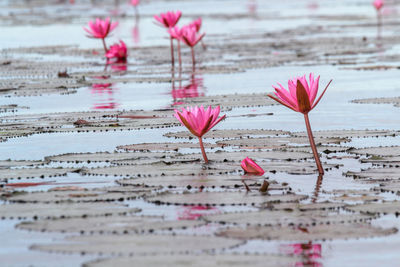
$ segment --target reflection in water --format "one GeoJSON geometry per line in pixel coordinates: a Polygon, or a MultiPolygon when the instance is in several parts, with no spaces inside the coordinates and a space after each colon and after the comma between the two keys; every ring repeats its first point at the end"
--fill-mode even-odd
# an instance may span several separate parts
{"type": "Polygon", "coordinates": [[[140,36],[139,23],[140,22],[139,15],[136,15],[135,18],[135,23],[132,29],[132,35],[133,41],[135,45],[139,44],[140,40],[140,36]]]}
{"type": "Polygon", "coordinates": [[[315,203],[317,201],[321,187],[323,178],[323,175],[320,174],[318,177],[314,191],[314,196],[312,198],[312,202],[315,203]]]}
{"type": "MultiPolygon", "coordinates": [[[[92,84],[91,92],[94,97],[95,101],[94,106],[93,104],[93,109],[114,109],[118,108],[119,104],[114,100],[114,96],[113,96],[116,89],[112,87],[114,85],[111,83],[96,83],[92,84]]],[[[96,79],[107,79],[110,77],[108,76],[97,76],[96,79]]]]}
{"type": "Polygon", "coordinates": [[[255,0],[248,0],[247,5],[247,7],[249,15],[253,17],[257,17],[257,1],[255,0]]]}
{"type": "Polygon", "coordinates": [[[307,266],[318,267],[322,267],[322,264],[316,261],[322,257],[322,248],[321,244],[314,244],[311,242],[308,243],[301,243],[289,244],[281,245],[280,247],[281,253],[283,253],[289,255],[300,256],[305,259],[301,262],[296,262],[295,266],[298,267],[307,266]]]}
{"type": "Polygon", "coordinates": [[[182,86],[181,83],[181,79],[179,83],[179,85],[176,89],[175,84],[174,78],[172,84],[172,89],[171,94],[173,98],[173,104],[171,105],[179,105],[183,104],[182,100],[186,98],[193,98],[200,97],[204,96],[203,78],[200,75],[192,74],[190,80],[188,84],[182,86]]]}
{"type": "Polygon", "coordinates": [[[218,209],[214,207],[197,205],[199,206],[188,206],[182,207],[182,209],[178,211],[178,220],[196,220],[200,217],[211,213],[215,213],[218,212],[218,209]]]}

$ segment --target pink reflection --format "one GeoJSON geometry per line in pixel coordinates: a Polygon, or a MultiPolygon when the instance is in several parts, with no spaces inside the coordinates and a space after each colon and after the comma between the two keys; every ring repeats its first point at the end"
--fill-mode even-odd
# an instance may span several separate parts
{"type": "Polygon", "coordinates": [[[118,72],[126,72],[128,68],[127,61],[125,60],[126,61],[120,60],[119,60],[111,64],[110,65],[111,69],[118,72]]]}
{"type": "Polygon", "coordinates": [[[173,105],[180,105],[184,103],[183,101],[177,101],[177,98],[181,100],[187,98],[192,98],[201,97],[205,95],[203,91],[203,78],[201,77],[196,78],[196,77],[197,76],[193,75],[192,76],[189,83],[188,84],[183,86],[178,86],[176,89],[173,84],[173,88],[171,94],[172,96],[174,101],[173,105]]]}
{"type": "MultiPolygon", "coordinates": [[[[93,96],[95,100],[95,102],[92,108],[95,109],[102,109],[100,110],[109,109],[114,109],[118,108],[119,104],[115,101],[113,96],[114,94],[115,89],[111,87],[114,85],[111,83],[94,83],[93,85],[92,83],[91,93],[93,96]]],[[[96,79],[107,79],[110,77],[108,76],[97,76],[96,79]]]]}
{"type": "MultiPolygon", "coordinates": [[[[295,265],[297,267],[309,266],[318,267],[322,267],[322,264],[316,261],[322,257],[322,248],[321,244],[314,244],[311,242],[307,243],[297,243],[293,244],[281,245],[280,248],[281,253],[289,255],[302,256],[305,260],[301,262],[296,262],[295,265]]],[[[304,229],[301,230],[304,231],[304,229]]]]}
{"type": "Polygon", "coordinates": [[[199,206],[186,206],[181,209],[183,210],[178,211],[178,220],[196,220],[200,217],[211,213],[215,213],[218,212],[218,209],[214,207],[197,205],[199,206]]]}
{"type": "Polygon", "coordinates": [[[255,0],[248,0],[247,5],[248,12],[250,15],[255,17],[257,12],[257,6],[258,8],[257,1],[255,0]]]}
{"type": "Polygon", "coordinates": [[[319,8],[319,4],[317,2],[311,1],[313,2],[309,2],[307,5],[307,8],[311,10],[317,10],[319,8]]]}
{"type": "Polygon", "coordinates": [[[134,27],[132,29],[132,35],[134,44],[136,44],[136,45],[140,42],[140,38],[139,25],[138,23],[135,23],[134,27]]]}

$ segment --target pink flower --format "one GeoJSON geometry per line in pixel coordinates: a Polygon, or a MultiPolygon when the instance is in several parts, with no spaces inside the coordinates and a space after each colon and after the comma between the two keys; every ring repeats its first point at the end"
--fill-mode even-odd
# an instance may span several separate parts
{"type": "Polygon", "coordinates": [[[309,81],[310,79],[310,84],[307,83],[306,76],[298,77],[288,81],[288,86],[289,90],[286,90],[279,82],[278,84],[280,88],[273,86],[275,90],[275,96],[269,95],[268,96],[283,105],[297,112],[302,112],[300,113],[306,114],[314,108],[319,102],[326,91],[331,81],[328,84],[323,92],[319,97],[317,101],[315,101],[318,91],[319,84],[319,80],[320,76],[314,79],[314,74],[310,72],[309,81]]]}
{"type": "Polygon", "coordinates": [[[91,35],[87,37],[94,38],[98,38],[102,39],[106,38],[111,31],[113,31],[118,24],[118,22],[111,23],[110,18],[106,18],[104,21],[98,18],[94,21],[95,22],[89,21],[88,25],[89,27],[87,28],[83,27],[83,29],[91,35]]]}
{"type": "Polygon", "coordinates": [[[227,116],[223,115],[222,117],[218,118],[220,112],[220,108],[219,106],[213,109],[209,106],[206,111],[203,106],[200,107],[196,106],[194,107],[182,108],[182,111],[176,110],[174,116],[180,121],[182,125],[186,126],[189,131],[194,135],[198,137],[202,153],[205,163],[209,163],[205,152],[204,147],[202,140],[202,136],[206,133],[227,116]]]}
{"type": "Polygon", "coordinates": [[[167,28],[174,27],[178,22],[182,14],[182,12],[178,10],[179,11],[174,12],[170,11],[165,13],[161,13],[159,16],[155,15],[154,18],[159,22],[161,26],[163,26],[167,28]]]}
{"type": "Polygon", "coordinates": [[[203,106],[196,106],[192,107],[182,108],[182,111],[176,110],[174,116],[181,122],[183,126],[186,126],[191,133],[197,137],[201,137],[210,130],[223,119],[225,119],[226,115],[221,116],[223,117],[218,118],[220,111],[220,107],[218,106],[214,109],[210,106],[205,110],[203,106]]]}
{"type": "Polygon", "coordinates": [[[168,30],[169,35],[170,33],[171,38],[179,40],[181,40],[184,28],[180,28],[177,26],[173,26],[175,27],[170,27],[168,30]]]}
{"type": "Polygon", "coordinates": [[[264,170],[257,164],[251,159],[248,157],[247,157],[241,162],[241,166],[245,173],[257,175],[261,176],[264,174],[264,170]]]}
{"type": "Polygon", "coordinates": [[[184,26],[182,30],[182,41],[186,43],[185,44],[191,47],[194,47],[197,43],[201,41],[201,40],[205,35],[205,33],[201,34],[200,34],[197,32],[195,27],[191,26],[184,26]]]}
{"type": "Polygon", "coordinates": [[[382,8],[384,4],[383,0],[375,0],[373,3],[373,4],[377,11],[378,11],[382,8]]]}
{"type": "Polygon", "coordinates": [[[135,7],[139,5],[140,1],[141,0],[131,0],[130,3],[131,5],[135,7]]]}
{"type": "Polygon", "coordinates": [[[122,41],[121,40],[119,44],[117,43],[111,46],[105,55],[107,59],[111,59],[113,58],[117,60],[118,61],[125,61],[127,58],[127,49],[126,44],[122,41]]]}
{"type": "Polygon", "coordinates": [[[190,23],[188,26],[193,27],[196,29],[196,32],[199,32],[201,28],[202,24],[202,19],[200,16],[199,18],[190,23]]]}

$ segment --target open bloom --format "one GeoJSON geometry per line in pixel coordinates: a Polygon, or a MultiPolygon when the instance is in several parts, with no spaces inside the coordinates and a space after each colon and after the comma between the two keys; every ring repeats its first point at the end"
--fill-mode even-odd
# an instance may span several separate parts
{"type": "Polygon", "coordinates": [[[319,84],[319,80],[320,76],[314,79],[314,74],[310,72],[309,81],[309,85],[306,79],[306,76],[298,77],[288,81],[288,86],[289,90],[286,90],[279,82],[278,84],[280,88],[273,86],[275,90],[275,96],[269,94],[268,96],[283,105],[297,112],[301,113],[306,114],[314,108],[319,102],[326,91],[331,81],[328,84],[322,93],[316,101],[315,101],[318,91],[319,84]]]}
{"type": "Polygon", "coordinates": [[[168,33],[169,33],[171,38],[179,40],[181,40],[183,33],[184,28],[180,28],[177,26],[173,26],[175,27],[172,27],[168,29],[168,33]]]}
{"type": "Polygon", "coordinates": [[[382,8],[384,4],[383,0],[375,0],[373,3],[373,4],[377,11],[378,11],[382,8]]]}
{"type": "Polygon", "coordinates": [[[200,16],[199,18],[191,22],[188,26],[193,27],[196,29],[196,32],[199,32],[201,28],[202,24],[202,19],[200,16]]]}
{"type": "Polygon", "coordinates": [[[170,11],[165,13],[161,13],[159,16],[155,15],[154,17],[159,24],[167,28],[174,27],[178,22],[182,14],[182,12],[178,10],[179,11],[174,12],[170,11]]]}
{"type": "Polygon", "coordinates": [[[201,137],[210,130],[223,119],[227,116],[223,115],[222,117],[218,118],[220,111],[220,107],[218,106],[214,109],[210,106],[205,110],[203,106],[196,106],[194,107],[182,108],[182,111],[176,110],[174,116],[181,122],[183,126],[186,126],[191,133],[197,137],[201,137]]]}
{"type": "Polygon", "coordinates": [[[127,49],[126,44],[122,41],[121,40],[119,44],[117,43],[111,46],[105,55],[107,59],[115,59],[118,61],[126,61],[127,57],[127,49]]]}
{"type": "Polygon", "coordinates": [[[205,163],[209,163],[205,152],[204,147],[202,140],[202,136],[206,133],[227,116],[223,115],[222,117],[218,118],[220,112],[220,108],[219,106],[213,109],[209,106],[206,111],[203,106],[200,107],[196,106],[194,107],[182,108],[182,111],[176,110],[174,115],[191,133],[199,138],[199,142],[201,150],[205,163]]]}
{"type": "Polygon", "coordinates": [[[248,157],[246,157],[243,161],[242,159],[241,165],[242,169],[246,172],[244,173],[250,174],[262,176],[264,174],[264,170],[257,164],[251,159],[248,157]]]}
{"type": "Polygon", "coordinates": [[[140,1],[141,0],[131,0],[130,3],[131,5],[135,7],[139,5],[140,1]]]}
{"type": "Polygon", "coordinates": [[[95,22],[89,21],[88,26],[88,28],[82,28],[90,35],[87,37],[93,38],[97,38],[102,39],[106,38],[111,31],[113,31],[118,24],[118,22],[111,23],[110,18],[106,18],[104,21],[98,18],[94,21],[95,22]]]}
{"type": "Polygon", "coordinates": [[[201,34],[200,34],[197,32],[195,27],[191,26],[184,26],[182,32],[182,41],[187,45],[191,47],[193,47],[199,42],[200,42],[205,35],[205,33],[201,34]]]}

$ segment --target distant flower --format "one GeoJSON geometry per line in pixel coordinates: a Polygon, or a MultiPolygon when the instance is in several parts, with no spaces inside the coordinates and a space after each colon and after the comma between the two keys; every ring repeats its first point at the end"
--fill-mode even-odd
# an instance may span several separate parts
{"type": "Polygon", "coordinates": [[[246,157],[243,161],[242,159],[241,165],[242,169],[246,172],[244,173],[250,174],[262,176],[264,174],[264,170],[257,164],[251,159],[248,157],[246,157]]]}
{"type": "Polygon", "coordinates": [[[182,125],[186,127],[191,133],[199,138],[200,145],[202,152],[203,157],[206,163],[208,163],[208,160],[204,150],[204,148],[202,140],[202,136],[210,130],[217,124],[227,116],[223,115],[222,117],[218,117],[220,112],[220,107],[218,106],[214,109],[210,106],[205,110],[203,106],[196,106],[194,107],[190,107],[184,108],[180,111],[175,109],[175,113],[174,116],[180,121],[182,125]]]}
{"type": "Polygon", "coordinates": [[[117,27],[118,23],[118,22],[111,23],[110,18],[105,18],[107,19],[103,20],[96,18],[95,22],[89,21],[88,26],[88,28],[84,27],[82,28],[89,34],[88,37],[91,38],[95,38],[102,39],[103,45],[105,52],[108,50],[105,41],[105,39],[109,34],[112,31],[117,27]]]}
{"type": "Polygon", "coordinates": [[[119,42],[121,43],[117,43],[111,46],[110,47],[110,48],[105,55],[107,59],[116,59],[116,61],[126,61],[127,57],[127,49],[126,44],[122,41],[119,42]]]}
{"type": "Polygon", "coordinates": [[[201,28],[202,24],[202,19],[200,16],[199,18],[191,22],[188,26],[193,27],[196,29],[196,32],[199,32],[201,28]]]}
{"type": "Polygon", "coordinates": [[[155,15],[154,17],[156,20],[160,25],[161,26],[163,26],[167,28],[174,27],[178,22],[182,14],[182,12],[178,10],[179,11],[174,12],[170,11],[165,13],[161,13],[159,16],[155,15]]]}
{"type": "Polygon", "coordinates": [[[141,0],[131,0],[130,3],[132,6],[137,7],[139,5],[140,1],[141,0]]]}
{"type": "Polygon", "coordinates": [[[373,3],[373,5],[376,9],[378,11],[383,7],[384,3],[384,1],[382,0],[375,0],[373,3]]]}
{"type": "Polygon", "coordinates": [[[268,96],[283,105],[297,112],[304,114],[305,121],[310,144],[312,149],[319,173],[323,175],[324,173],[315,144],[309,120],[308,114],[319,102],[326,91],[328,87],[332,80],[328,84],[322,93],[316,101],[316,97],[318,92],[319,82],[319,75],[315,80],[312,72],[309,77],[309,84],[307,83],[306,76],[299,77],[288,81],[288,91],[282,85],[278,83],[279,87],[273,86],[275,90],[275,96],[269,94],[268,96]]]}
{"type": "Polygon", "coordinates": [[[195,27],[189,26],[185,26],[182,30],[182,41],[187,45],[191,47],[193,47],[198,44],[205,35],[205,33],[201,34],[200,34],[197,32],[195,27]]]}
{"type": "Polygon", "coordinates": [[[106,18],[104,21],[98,18],[94,21],[95,22],[89,21],[88,26],[88,28],[83,28],[89,35],[88,37],[92,38],[96,38],[103,39],[107,37],[110,32],[114,30],[117,25],[118,27],[118,22],[111,23],[110,18],[106,18]]]}

